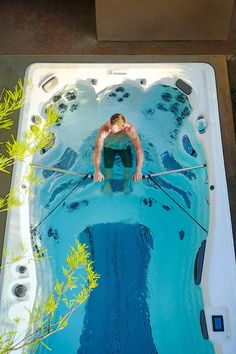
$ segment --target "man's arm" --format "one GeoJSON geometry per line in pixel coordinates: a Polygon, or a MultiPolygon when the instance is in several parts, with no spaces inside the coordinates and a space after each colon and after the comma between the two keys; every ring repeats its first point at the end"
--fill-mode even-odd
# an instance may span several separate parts
{"type": "Polygon", "coordinates": [[[142,167],[144,160],[144,155],[140,139],[135,128],[132,126],[128,135],[129,135],[136,151],[136,169],[135,173],[133,177],[134,181],[138,181],[142,180],[142,167]]]}
{"type": "Polygon", "coordinates": [[[96,139],[93,156],[94,168],[95,172],[94,173],[94,180],[97,181],[102,181],[104,178],[103,174],[101,172],[100,168],[101,158],[101,154],[103,147],[104,140],[105,138],[104,133],[102,128],[100,128],[99,133],[96,139]]]}

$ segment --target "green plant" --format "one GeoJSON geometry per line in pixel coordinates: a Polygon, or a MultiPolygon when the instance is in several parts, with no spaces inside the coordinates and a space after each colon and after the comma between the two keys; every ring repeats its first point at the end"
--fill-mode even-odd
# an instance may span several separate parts
{"type": "MultiPolygon", "coordinates": [[[[70,251],[66,258],[67,267],[61,267],[65,280],[60,283],[57,278],[52,290],[45,301],[41,300],[39,303],[35,303],[32,310],[28,309],[29,315],[29,325],[26,333],[23,339],[19,340],[16,339],[17,332],[13,330],[6,332],[0,333],[0,353],[9,353],[25,347],[30,349],[30,353],[35,352],[40,344],[49,349],[44,342],[45,338],[54,333],[61,330],[66,326],[71,315],[88,297],[93,289],[97,287],[99,275],[94,272],[90,258],[90,254],[86,249],[86,245],[77,242],[76,248],[71,246],[70,251]],[[57,313],[60,305],[62,303],[66,306],[66,310],[64,314],[59,316],[57,313]],[[74,289],[79,289],[77,294],[70,298],[70,291],[74,289]]],[[[53,143],[51,130],[58,121],[59,115],[49,106],[46,112],[46,118],[40,126],[36,125],[32,125],[26,132],[22,140],[16,140],[12,134],[11,141],[4,142],[0,142],[1,149],[0,156],[0,172],[10,174],[9,168],[17,161],[22,161],[27,163],[27,159],[46,146],[51,147],[53,143]]],[[[19,80],[13,91],[3,89],[0,95],[0,129],[10,129],[14,122],[8,116],[20,108],[24,103],[25,94],[23,85],[21,80],[19,80]]],[[[20,190],[16,187],[12,188],[6,196],[0,198],[0,212],[4,212],[14,207],[21,206],[24,202],[26,197],[30,197],[34,186],[42,181],[39,177],[35,177],[34,168],[30,166],[18,185],[25,185],[25,188],[20,190]]],[[[3,254],[8,260],[0,269],[7,267],[12,264],[25,259],[29,261],[40,262],[45,249],[40,249],[39,252],[33,252],[33,255],[27,256],[27,248],[21,240],[19,247],[22,255],[16,255],[8,250],[3,249],[3,254]]],[[[14,320],[15,324],[19,324],[22,318],[16,316],[14,320]]]]}
{"type": "Polygon", "coordinates": [[[7,258],[8,260],[6,263],[5,261],[3,266],[0,266],[0,270],[6,268],[6,266],[16,263],[18,263],[23,260],[24,261],[29,263],[32,261],[36,263],[39,263],[42,259],[42,255],[46,256],[45,255],[47,251],[46,249],[42,247],[37,251],[33,251],[33,254],[31,255],[26,256],[27,253],[28,255],[28,251],[27,247],[21,239],[19,242],[18,248],[20,251],[21,255],[17,254],[17,256],[13,250],[8,250],[8,252],[4,246],[3,249],[2,253],[3,257],[7,258]]]}
{"type": "MultiPolygon", "coordinates": [[[[50,349],[44,342],[45,339],[52,334],[61,330],[68,324],[69,319],[74,311],[85,302],[90,294],[98,285],[99,275],[93,271],[93,263],[90,259],[90,254],[87,250],[87,246],[77,241],[76,247],[70,246],[70,250],[66,258],[67,267],[62,267],[62,272],[66,280],[59,282],[57,278],[52,290],[49,294],[46,301],[35,304],[32,310],[28,309],[29,315],[29,325],[26,333],[23,339],[15,342],[16,331],[8,332],[0,335],[0,353],[5,354],[26,347],[30,347],[30,353],[36,352],[40,344],[50,349]],[[58,309],[62,303],[65,304],[67,311],[62,315],[57,314],[58,309]],[[71,295],[71,290],[80,288],[80,291],[76,294],[71,295]],[[82,275],[84,271],[87,275],[82,275]]],[[[17,316],[14,320],[17,325],[22,319],[17,316]]]]}
{"type": "Polygon", "coordinates": [[[24,100],[25,96],[22,80],[19,79],[18,82],[13,91],[5,89],[5,87],[2,91],[0,95],[0,129],[9,129],[13,125],[13,121],[8,116],[12,114],[13,112],[17,110],[24,104],[24,100]]]}
{"type": "MultiPolygon", "coordinates": [[[[41,126],[32,125],[25,133],[22,140],[16,140],[12,134],[11,137],[11,141],[0,142],[3,152],[0,152],[0,172],[10,174],[9,168],[17,161],[24,161],[29,157],[33,155],[45,146],[52,147],[52,132],[49,131],[55,126],[59,117],[59,114],[55,112],[53,108],[49,106],[46,112],[46,118],[41,126]]],[[[3,89],[1,93],[0,100],[3,102],[0,102],[0,129],[8,129],[13,125],[13,121],[8,116],[20,108],[24,103],[25,94],[23,85],[21,80],[19,80],[13,91],[3,89]]],[[[4,212],[9,210],[14,207],[20,206],[24,203],[25,197],[29,197],[32,192],[32,188],[37,184],[42,182],[40,177],[35,177],[34,169],[30,167],[26,175],[22,177],[21,183],[16,183],[21,186],[26,180],[28,187],[21,191],[18,187],[14,187],[6,196],[0,198],[0,212],[4,212]]]]}

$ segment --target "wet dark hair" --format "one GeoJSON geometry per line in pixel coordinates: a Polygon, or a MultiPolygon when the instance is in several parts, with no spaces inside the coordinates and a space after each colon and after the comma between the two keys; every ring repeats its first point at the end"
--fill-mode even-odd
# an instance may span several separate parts
{"type": "Polygon", "coordinates": [[[117,124],[118,126],[122,126],[126,121],[124,115],[117,113],[113,115],[112,115],[110,119],[110,122],[113,126],[113,124],[117,124]]]}

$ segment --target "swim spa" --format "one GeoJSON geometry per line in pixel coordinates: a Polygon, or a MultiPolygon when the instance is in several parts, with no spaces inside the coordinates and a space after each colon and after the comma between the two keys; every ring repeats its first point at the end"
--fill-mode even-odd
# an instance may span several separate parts
{"type": "MultiPolygon", "coordinates": [[[[88,299],[71,317],[67,327],[47,338],[46,343],[56,354],[65,351],[69,353],[149,353],[233,353],[236,346],[236,304],[235,261],[222,149],[214,70],[210,65],[202,63],[184,64],[31,64],[25,75],[32,85],[26,87],[26,101],[20,115],[18,138],[22,137],[29,126],[39,124],[45,117],[48,107],[53,107],[61,114],[53,131],[53,147],[46,146],[30,160],[25,163],[20,162],[15,165],[12,184],[17,183],[31,163],[92,175],[93,171],[92,156],[94,143],[99,127],[107,121],[111,115],[118,112],[124,114],[128,121],[135,125],[141,140],[145,157],[143,173],[146,177],[142,182],[132,183],[132,193],[124,194],[122,179],[122,165],[120,159],[116,158],[112,183],[113,195],[104,195],[103,185],[88,177],[76,188],[82,177],[38,168],[36,173],[42,176],[44,183],[34,188],[34,198],[8,213],[4,244],[5,248],[20,252],[19,240],[25,243],[28,253],[46,248],[51,258],[44,257],[39,264],[33,262],[16,264],[1,272],[1,308],[2,328],[16,328],[20,336],[24,336],[29,318],[26,308],[32,308],[35,301],[50,290],[53,279],[61,277],[60,271],[69,246],[79,240],[88,245],[96,272],[100,274],[99,285],[91,294],[88,299]],[[202,166],[195,169],[149,177],[156,173],[176,170],[193,166],[202,166]],[[24,285],[23,296],[16,296],[15,288],[24,285]],[[24,273],[19,272],[19,266],[26,266],[24,273]],[[23,318],[17,324],[14,320],[16,316],[23,318]]],[[[48,350],[42,346],[37,350],[42,353],[48,350]]],[[[7,253],[2,263],[9,259],[7,253]]]]}

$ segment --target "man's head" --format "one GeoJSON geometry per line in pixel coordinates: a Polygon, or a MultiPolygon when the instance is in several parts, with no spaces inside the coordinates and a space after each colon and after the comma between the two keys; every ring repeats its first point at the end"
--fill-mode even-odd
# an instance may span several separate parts
{"type": "Polygon", "coordinates": [[[112,115],[110,119],[111,127],[112,132],[115,133],[116,133],[122,130],[124,126],[126,121],[124,115],[117,113],[113,115],[112,115]]]}

